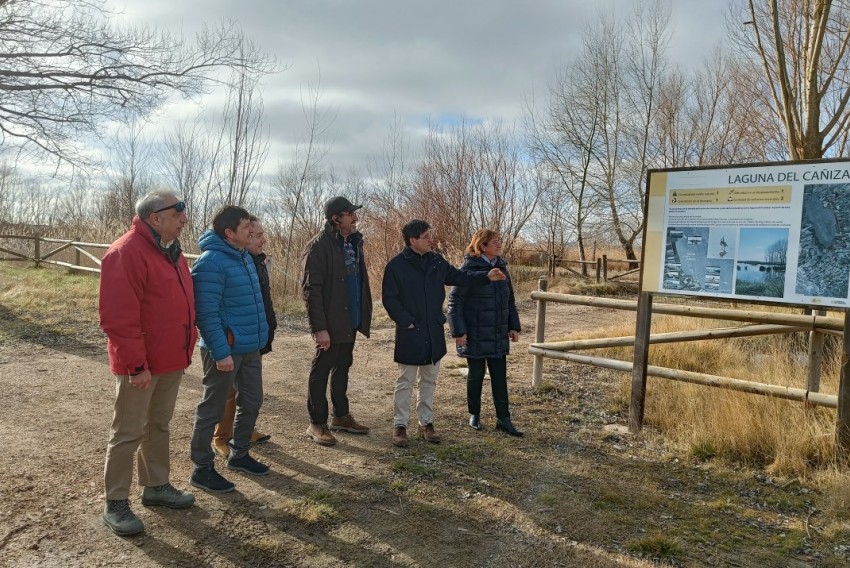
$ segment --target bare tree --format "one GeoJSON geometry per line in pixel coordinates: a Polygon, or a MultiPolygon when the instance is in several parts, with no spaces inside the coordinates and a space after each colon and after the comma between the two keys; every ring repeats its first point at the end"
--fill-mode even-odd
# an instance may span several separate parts
{"type": "Polygon", "coordinates": [[[769,95],[769,109],[777,127],[783,131],[790,157],[795,160],[821,158],[828,155],[839,155],[845,149],[850,129],[850,113],[847,106],[850,100],[850,3],[846,0],[738,0],[731,6],[727,22],[731,38],[741,53],[756,60],[763,69],[753,93],[759,94],[761,85],[769,95]]]}
{"type": "Polygon", "coordinates": [[[233,22],[225,23],[214,29],[204,28],[192,44],[167,33],[141,27],[119,28],[103,0],[5,0],[0,3],[0,92],[4,93],[0,106],[0,149],[40,157],[47,156],[76,165],[88,163],[87,157],[78,150],[78,143],[88,135],[100,135],[103,121],[124,119],[128,116],[146,116],[176,93],[186,96],[201,92],[216,77],[217,69],[235,64],[253,66],[255,62],[241,60],[239,51],[242,35],[233,22]]]}
{"type": "MultiPolygon", "coordinates": [[[[294,275],[301,252],[306,242],[323,224],[322,205],[330,195],[328,191],[334,184],[335,177],[332,170],[325,169],[322,162],[330,147],[329,130],[335,118],[335,109],[321,107],[321,86],[318,82],[307,86],[306,93],[302,93],[302,111],[307,129],[303,142],[297,144],[293,158],[289,163],[280,164],[272,185],[273,197],[271,205],[273,209],[278,234],[287,235],[281,245],[285,248],[284,271],[287,275],[294,275]]],[[[297,278],[286,280],[283,293],[287,293],[290,282],[297,283],[297,278]]]]}
{"type": "Polygon", "coordinates": [[[603,50],[619,80],[612,77],[608,84],[611,88],[606,107],[610,111],[606,116],[603,138],[606,142],[604,156],[600,163],[604,173],[604,190],[607,200],[613,230],[628,259],[636,259],[635,242],[642,233],[644,224],[643,209],[645,198],[646,172],[656,158],[649,146],[651,128],[656,116],[659,90],[666,71],[665,55],[669,40],[670,7],[660,0],[636,4],[633,15],[626,21],[624,33],[608,39],[612,44],[617,36],[624,40],[624,48],[620,54],[613,47],[603,50]]]}
{"type": "Polygon", "coordinates": [[[61,192],[58,198],[57,209],[57,215],[60,225],[68,230],[72,231],[71,236],[80,236],[88,233],[95,223],[92,223],[94,212],[94,198],[92,190],[91,179],[85,175],[77,175],[69,183],[67,189],[61,192]]]}
{"type": "Polygon", "coordinates": [[[221,200],[225,203],[247,206],[246,201],[253,186],[257,175],[263,168],[269,149],[269,130],[264,118],[264,106],[259,83],[263,76],[276,70],[274,63],[260,53],[254,44],[243,37],[238,50],[239,65],[234,66],[226,103],[222,116],[222,131],[225,137],[227,152],[226,179],[226,193],[221,200]],[[263,61],[262,68],[250,63],[263,61]]]}
{"type": "MultiPolygon", "coordinates": [[[[571,65],[559,73],[550,85],[548,106],[542,114],[537,115],[532,98],[526,101],[525,118],[530,150],[537,160],[544,164],[557,180],[560,187],[550,189],[547,198],[549,207],[556,207],[558,211],[544,211],[544,215],[555,224],[552,230],[546,232],[548,253],[550,257],[550,271],[554,270],[554,256],[564,257],[566,252],[565,231],[576,239],[580,261],[587,260],[585,237],[585,226],[590,219],[600,214],[602,201],[600,193],[593,190],[591,172],[601,133],[601,97],[604,92],[600,83],[601,76],[598,71],[590,49],[586,49],[571,65]]],[[[587,273],[586,265],[582,265],[583,273],[587,273]]]]}
{"type": "Polygon", "coordinates": [[[369,182],[367,193],[370,206],[370,252],[369,259],[383,266],[397,253],[401,245],[401,227],[410,217],[405,205],[412,193],[413,185],[410,168],[408,164],[409,147],[400,118],[396,115],[383,144],[381,154],[370,158],[367,168],[367,175],[369,182]]]}
{"type": "Polygon", "coordinates": [[[540,179],[533,164],[529,164],[522,151],[522,144],[513,127],[507,128],[500,122],[484,122],[474,130],[474,141],[477,158],[477,172],[474,178],[472,199],[475,228],[489,227],[499,232],[504,243],[505,254],[509,254],[512,247],[537,207],[544,189],[539,183],[540,179]]]}
{"type": "Polygon", "coordinates": [[[216,157],[213,153],[214,148],[210,143],[210,127],[200,120],[176,122],[171,130],[165,134],[159,155],[160,166],[165,180],[181,194],[187,205],[188,223],[183,232],[182,241],[187,242],[195,242],[206,222],[212,215],[213,204],[210,199],[212,193],[209,189],[216,157]]]}
{"type": "Polygon", "coordinates": [[[111,155],[112,167],[106,191],[102,198],[99,215],[108,224],[114,224],[119,227],[126,227],[130,225],[135,214],[135,203],[153,183],[152,160],[153,156],[151,147],[144,135],[145,124],[140,120],[135,120],[115,132],[111,146],[111,155]]]}

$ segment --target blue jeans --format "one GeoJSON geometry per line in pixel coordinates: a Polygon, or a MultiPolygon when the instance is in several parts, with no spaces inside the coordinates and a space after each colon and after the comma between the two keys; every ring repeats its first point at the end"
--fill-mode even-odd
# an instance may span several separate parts
{"type": "Polygon", "coordinates": [[[243,354],[233,354],[234,370],[227,372],[219,371],[209,350],[201,347],[201,352],[204,371],[202,397],[197,406],[192,436],[190,453],[192,461],[196,470],[208,468],[214,463],[215,454],[211,447],[215,426],[221,420],[225,405],[231,388],[235,388],[237,409],[233,429],[233,436],[229,443],[230,449],[230,458],[237,459],[247,455],[251,435],[263,400],[262,373],[262,359],[259,351],[243,354]]]}

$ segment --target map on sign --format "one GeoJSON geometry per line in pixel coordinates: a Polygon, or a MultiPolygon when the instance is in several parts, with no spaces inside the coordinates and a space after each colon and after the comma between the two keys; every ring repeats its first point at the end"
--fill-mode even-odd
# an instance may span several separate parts
{"type": "Polygon", "coordinates": [[[746,167],[650,171],[642,277],[642,290],[655,293],[749,299],[792,304],[850,306],[850,161],[831,161],[814,163],[787,163],[746,167]]]}

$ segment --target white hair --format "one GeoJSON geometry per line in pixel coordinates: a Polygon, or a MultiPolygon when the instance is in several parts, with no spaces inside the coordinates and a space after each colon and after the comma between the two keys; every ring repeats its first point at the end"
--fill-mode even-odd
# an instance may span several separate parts
{"type": "Polygon", "coordinates": [[[170,198],[174,198],[180,201],[181,197],[177,192],[170,188],[165,186],[156,186],[150,190],[136,202],[135,207],[136,214],[142,219],[146,219],[150,214],[165,206],[165,202],[170,198]]]}

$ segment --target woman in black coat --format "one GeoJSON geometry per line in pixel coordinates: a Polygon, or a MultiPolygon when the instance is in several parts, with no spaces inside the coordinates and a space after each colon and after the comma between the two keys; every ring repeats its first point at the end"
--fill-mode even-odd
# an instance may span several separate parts
{"type": "Polygon", "coordinates": [[[481,430],[480,417],[481,397],[485,368],[489,369],[492,392],[497,417],[496,428],[514,436],[523,436],[522,432],[513,427],[510,416],[506,371],[506,357],[510,349],[509,343],[518,341],[521,328],[511,279],[505,261],[501,256],[502,246],[498,233],[489,229],[481,229],[474,234],[467,248],[461,270],[488,270],[493,267],[499,268],[508,277],[503,281],[493,282],[490,286],[474,287],[455,286],[450,293],[448,311],[448,320],[459,354],[468,360],[467,401],[470,415],[469,424],[475,430],[481,430]]]}

